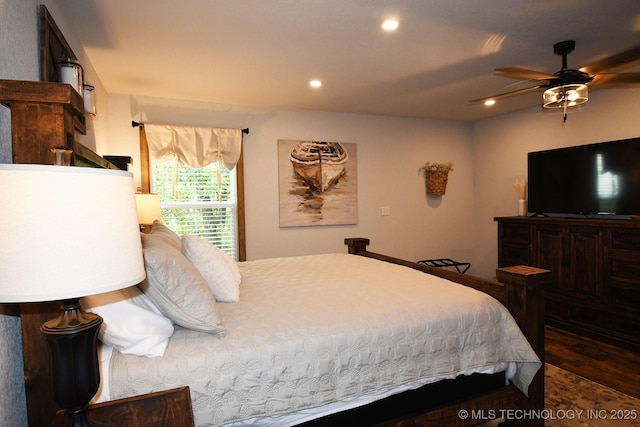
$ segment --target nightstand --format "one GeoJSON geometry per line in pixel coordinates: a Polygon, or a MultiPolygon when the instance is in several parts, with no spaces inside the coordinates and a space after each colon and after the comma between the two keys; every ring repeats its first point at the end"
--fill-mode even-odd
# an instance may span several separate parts
{"type": "MultiPolygon", "coordinates": [[[[92,420],[104,422],[113,427],[125,426],[148,427],[194,427],[194,423],[189,386],[178,388],[99,403],[89,407],[88,413],[92,420]]],[[[55,417],[52,427],[66,427],[66,416],[59,412],[55,417]]]]}

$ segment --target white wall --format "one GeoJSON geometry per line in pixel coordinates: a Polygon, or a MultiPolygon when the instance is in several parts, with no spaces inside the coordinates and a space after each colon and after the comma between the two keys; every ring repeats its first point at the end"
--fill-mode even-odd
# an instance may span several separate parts
{"type": "Polygon", "coordinates": [[[250,134],[244,137],[246,221],[248,259],[330,252],[345,252],[344,237],[369,237],[373,241],[370,249],[410,259],[445,257],[467,259],[471,256],[473,223],[473,173],[470,124],[448,121],[409,119],[308,111],[279,110],[117,95],[109,95],[109,151],[101,154],[129,155],[135,158],[131,169],[139,181],[138,130],[130,127],[131,120],[158,123],[243,128],[250,127],[250,134]],[[307,139],[330,140],[356,143],[358,162],[358,224],[354,226],[335,226],[279,228],[278,207],[277,139],[307,139]],[[425,161],[454,161],[455,169],[450,175],[447,194],[440,199],[427,198],[418,170],[425,161]],[[381,206],[390,206],[392,215],[383,218],[380,212],[381,206]]]}
{"type": "Polygon", "coordinates": [[[527,152],[635,137],[640,136],[640,88],[622,89],[591,90],[589,102],[579,110],[569,111],[567,122],[562,124],[562,113],[544,113],[539,107],[475,123],[473,129],[473,162],[475,169],[475,227],[478,246],[473,262],[477,269],[474,273],[483,277],[493,277],[497,262],[497,225],[492,219],[497,216],[511,216],[517,214],[517,197],[513,184],[516,179],[527,178],[527,152]]]}
{"type": "Polygon", "coordinates": [[[135,159],[131,169],[139,181],[138,130],[130,127],[130,121],[250,128],[250,134],[245,136],[245,156],[247,251],[248,259],[338,251],[344,251],[343,237],[360,236],[372,238],[371,250],[410,259],[448,257],[473,263],[469,274],[493,278],[497,264],[497,228],[493,217],[517,215],[517,197],[513,184],[516,179],[526,178],[526,154],[531,151],[634,137],[639,136],[640,89],[591,90],[591,100],[579,110],[570,111],[567,122],[563,124],[561,112],[544,112],[538,107],[470,124],[447,121],[410,119],[308,111],[280,110],[118,95],[109,95],[109,150],[101,154],[130,155],[135,159]],[[359,222],[354,226],[278,228],[277,140],[297,138],[333,140],[358,143],[359,222]],[[450,161],[455,163],[446,194],[442,199],[427,197],[416,169],[425,161],[450,161]],[[391,206],[392,216],[380,216],[380,206],[391,206]]]}

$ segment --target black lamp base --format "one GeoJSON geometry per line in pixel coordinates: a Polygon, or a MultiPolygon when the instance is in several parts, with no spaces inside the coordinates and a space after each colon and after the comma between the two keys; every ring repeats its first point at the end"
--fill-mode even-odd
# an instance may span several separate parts
{"type": "Polygon", "coordinates": [[[88,313],[83,310],[80,304],[80,297],[62,301],[62,313],[55,318],[44,323],[41,328],[41,332],[46,339],[50,350],[52,389],[54,399],[67,415],[68,419],[67,427],[100,426],[105,426],[105,424],[90,420],[86,412],[90,401],[99,389],[100,379],[97,351],[97,336],[103,321],[101,317],[93,313],[88,313]]]}

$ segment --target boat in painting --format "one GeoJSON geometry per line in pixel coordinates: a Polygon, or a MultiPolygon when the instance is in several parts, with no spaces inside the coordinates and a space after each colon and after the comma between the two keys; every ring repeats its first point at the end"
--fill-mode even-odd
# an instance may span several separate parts
{"type": "Polygon", "coordinates": [[[337,142],[315,141],[297,141],[290,150],[290,157],[295,173],[316,190],[321,193],[326,191],[332,185],[338,182],[345,172],[345,165],[348,159],[348,155],[345,149],[337,142]]]}

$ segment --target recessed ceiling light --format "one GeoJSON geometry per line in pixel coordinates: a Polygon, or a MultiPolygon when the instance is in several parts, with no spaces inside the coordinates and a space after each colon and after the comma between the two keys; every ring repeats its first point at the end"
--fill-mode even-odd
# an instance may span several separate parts
{"type": "Polygon", "coordinates": [[[494,99],[489,99],[484,102],[484,105],[489,106],[491,106],[495,104],[496,102],[496,100],[494,99]]]}
{"type": "Polygon", "coordinates": [[[388,19],[384,21],[383,20],[382,27],[385,31],[393,31],[397,29],[399,25],[399,24],[398,20],[394,19],[388,19]]]}
{"type": "Polygon", "coordinates": [[[317,80],[311,80],[309,84],[310,86],[314,88],[318,88],[322,86],[322,82],[321,81],[316,79],[317,80]]]}

